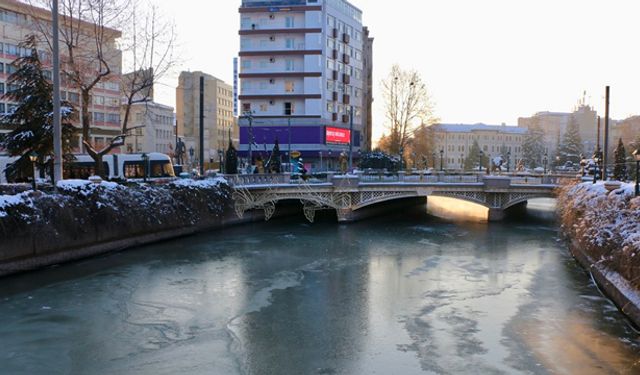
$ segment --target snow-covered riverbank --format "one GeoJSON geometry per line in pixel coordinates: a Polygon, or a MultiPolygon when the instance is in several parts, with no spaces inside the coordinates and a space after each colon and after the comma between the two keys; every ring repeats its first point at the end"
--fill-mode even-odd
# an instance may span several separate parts
{"type": "Polygon", "coordinates": [[[225,225],[231,209],[231,189],[224,179],[212,179],[203,181],[179,180],[165,185],[131,184],[124,185],[108,182],[96,184],[86,181],[74,180],[60,182],[55,190],[51,188],[47,191],[30,191],[9,195],[0,195],[0,275],[129,247],[136,244],[178,236],[225,225]]]}
{"type": "Polygon", "coordinates": [[[635,189],[634,184],[622,184],[619,189],[608,191],[603,182],[595,184],[585,183],[562,188],[559,195],[558,208],[564,234],[570,241],[572,251],[576,257],[592,274],[597,281],[620,308],[624,312],[638,325],[640,325],[640,198],[634,197],[635,189]]]}

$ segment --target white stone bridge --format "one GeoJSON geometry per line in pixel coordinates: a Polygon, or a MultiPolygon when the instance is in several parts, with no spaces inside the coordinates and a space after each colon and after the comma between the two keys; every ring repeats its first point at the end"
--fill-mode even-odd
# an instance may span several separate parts
{"type": "Polygon", "coordinates": [[[328,174],[324,180],[306,181],[290,181],[290,175],[249,175],[227,176],[235,191],[233,195],[237,215],[241,217],[249,210],[264,210],[266,220],[270,219],[276,211],[276,203],[286,201],[301,201],[305,216],[312,223],[318,210],[335,209],[339,222],[347,222],[355,219],[359,210],[392,201],[421,198],[426,199],[431,196],[450,197],[482,205],[489,209],[489,221],[503,220],[506,210],[517,205],[526,204],[528,200],[538,198],[553,198],[561,177],[555,176],[494,176],[472,175],[422,175],[406,176],[402,174],[390,176],[382,175],[339,176],[328,174]]]}

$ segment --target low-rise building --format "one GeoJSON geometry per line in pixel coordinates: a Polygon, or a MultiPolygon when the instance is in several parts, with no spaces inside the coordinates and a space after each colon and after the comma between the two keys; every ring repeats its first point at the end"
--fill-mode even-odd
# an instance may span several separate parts
{"type": "MultiPolygon", "coordinates": [[[[443,158],[443,168],[449,170],[462,170],[471,150],[475,140],[486,157],[492,157],[501,156],[505,159],[510,152],[511,158],[509,164],[514,167],[523,156],[522,144],[527,133],[527,129],[521,127],[502,125],[501,126],[481,124],[439,124],[433,125],[435,142],[436,157],[439,165],[441,153],[443,158]]],[[[428,158],[432,155],[424,155],[428,158]]]]}
{"type": "Polygon", "coordinates": [[[126,140],[126,152],[131,153],[142,153],[159,152],[172,156],[176,141],[174,122],[174,108],[172,107],[149,101],[147,102],[132,104],[128,129],[131,129],[130,135],[126,140]]]}

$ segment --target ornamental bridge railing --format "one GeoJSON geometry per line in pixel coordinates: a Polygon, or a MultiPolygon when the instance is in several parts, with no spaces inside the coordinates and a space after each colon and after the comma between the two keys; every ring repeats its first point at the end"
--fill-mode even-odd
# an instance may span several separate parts
{"type": "MultiPolygon", "coordinates": [[[[486,174],[448,174],[444,173],[430,174],[393,172],[378,172],[374,173],[360,173],[351,176],[358,178],[359,183],[363,184],[372,183],[378,184],[383,183],[393,184],[398,183],[451,184],[475,184],[482,183],[487,176],[486,174]]],[[[334,177],[341,175],[329,172],[312,174],[303,177],[298,175],[284,174],[260,174],[226,175],[225,177],[232,186],[246,186],[300,184],[331,184],[334,177]]],[[[563,181],[576,180],[575,176],[559,175],[500,174],[496,176],[509,178],[512,185],[560,185],[563,181]]]]}

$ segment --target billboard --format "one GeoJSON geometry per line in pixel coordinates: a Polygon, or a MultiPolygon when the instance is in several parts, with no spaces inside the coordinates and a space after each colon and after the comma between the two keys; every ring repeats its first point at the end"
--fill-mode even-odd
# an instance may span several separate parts
{"type": "Polygon", "coordinates": [[[337,144],[350,144],[351,133],[349,129],[345,129],[330,127],[326,127],[326,143],[337,144]]]}

